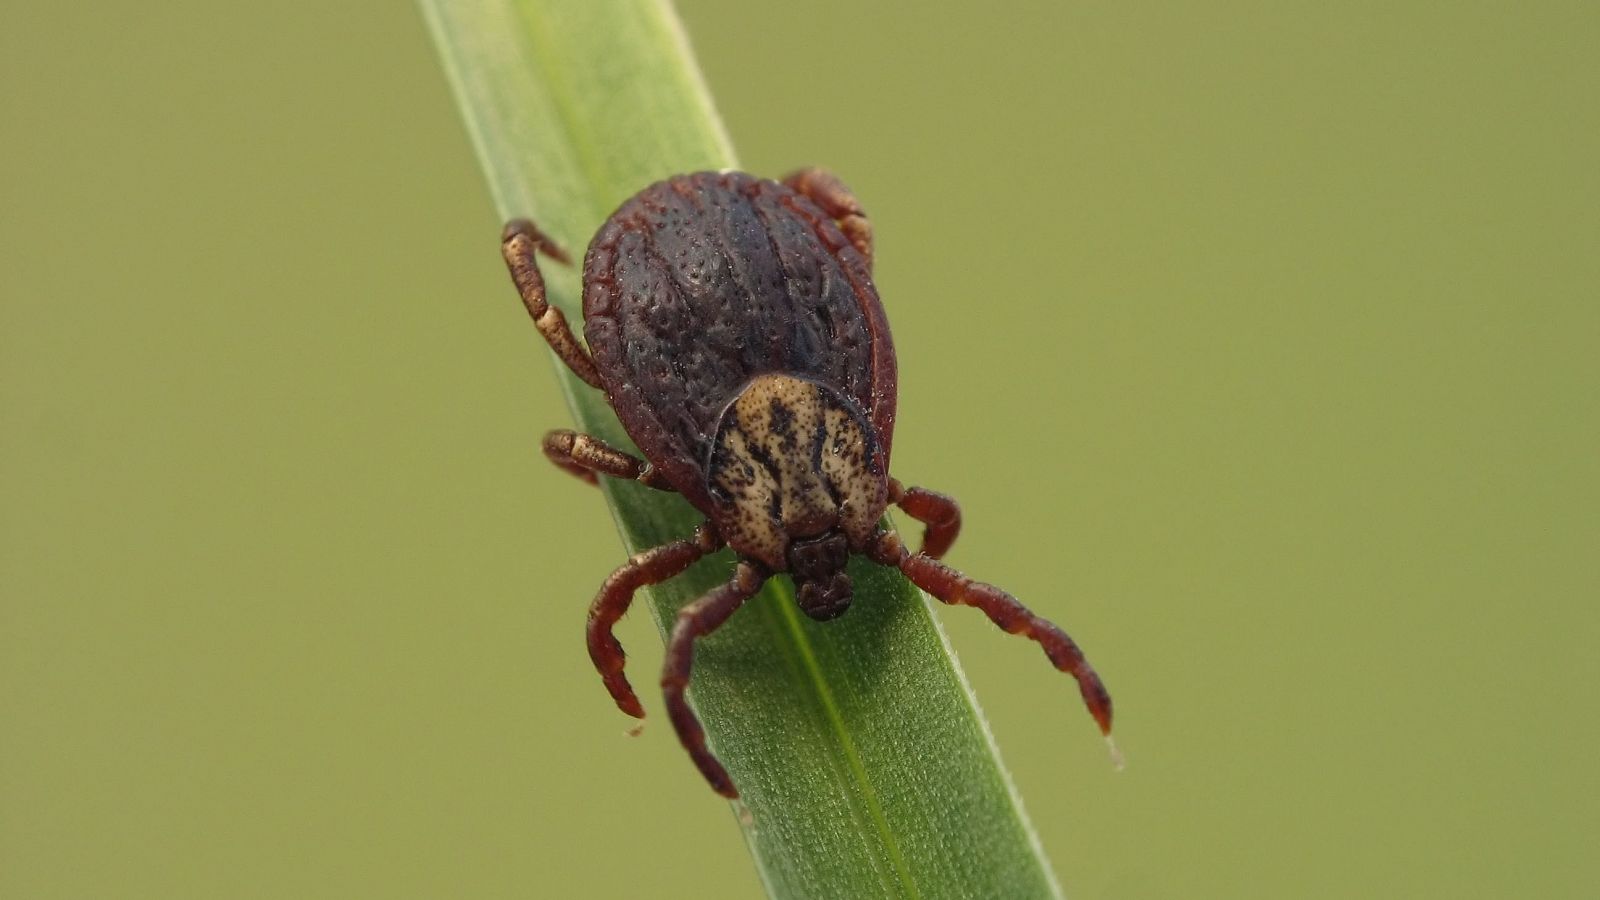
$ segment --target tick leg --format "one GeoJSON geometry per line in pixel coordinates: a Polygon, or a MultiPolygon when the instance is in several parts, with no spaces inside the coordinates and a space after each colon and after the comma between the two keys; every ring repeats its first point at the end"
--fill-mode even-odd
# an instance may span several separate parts
{"type": "Polygon", "coordinates": [[[859,201],[837,176],[824,169],[812,167],[795,171],[784,178],[782,183],[813,202],[836,223],[844,234],[864,257],[870,268],[873,257],[873,238],[871,225],[859,201]]]}
{"type": "Polygon", "coordinates": [[[678,614],[668,643],[661,682],[668,714],[681,742],[702,774],[716,792],[730,799],[738,798],[738,793],[725,769],[707,747],[703,727],[686,700],[684,692],[690,680],[695,640],[714,632],[747,600],[759,590],[767,577],[757,566],[747,561],[741,561],[730,581],[683,608],[678,614]]]}
{"type": "Polygon", "coordinates": [[[1053,665],[1076,679],[1085,704],[1105,735],[1110,736],[1112,721],[1112,702],[1107,690],[1074,641],[1056,625],[1034,614],[1011,595],[992,585],[975,581],[928,556],[909,554],[896,533],[882,532],[869,552],[871,558],[882,564],[896,567],[920,588],[945,604],[971,606],[983,611],[1002,631],[1027,637],[1040,645],[1053,665]]]}
{"type": "Polygon", "coordinates": [[[949,549],[958,535],[961,527],[961,515],[959,506],[953,497],[919,487],[906,488],[896,479],[890,478],[888,499],[907,514],[926,526],[918,554],[939,560],[949,549]]]}
{"type": "Polygon", "coordinates": [[[555,430],[546,434],[543,440],[543,452],[550,461],[558,467],[591,484],[597,484],[597,474],[603,474],[611,477],[636,481],[647,486],[663,490],[672,489],[661,474],[651,465],[592,436],[568,430],[555,430]]]}
{"type": "Polygon", "coordinates": [[[589,654],[607,689],[620,709],[631,717],[642,718],[645,712],[624,673],[625,652],[613,633],[614,624],[627,612],[638,588],[662,582],[679,574],[694,562],[724,545],[722,539],[708,523],[698,526],[692,539],[671,542],[633,556],[606,579],[590,607],[586,631],[589,654]]]}
{"type": "Polygon", "coordinates": [[[570,259],[562,249],[526,219],[516,219],[507,223],[502,233],[502,253],[514,283],[529,314],[540,332],[560,358],[585,382],[597,388],[603,388],[592,358],[575,336],[561,311],[547,303],[544,281],[536,260],[536,252],[542,252],[561,263],[570,263],[570,259]]]}

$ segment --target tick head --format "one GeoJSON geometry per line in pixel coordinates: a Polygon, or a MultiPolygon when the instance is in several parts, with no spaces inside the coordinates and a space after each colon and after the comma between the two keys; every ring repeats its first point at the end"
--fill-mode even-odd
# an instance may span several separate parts
{"type": "Polygon", "coordinates": [[[788,546],[788,565],[797,589],[796,599],[799,607],[811,618],[820,622],[835,618],[848,610],[853,594],[851,581],[845,570],[850,551],[847,538],[836,530],[818,537],[796,540],[788,546]]]}

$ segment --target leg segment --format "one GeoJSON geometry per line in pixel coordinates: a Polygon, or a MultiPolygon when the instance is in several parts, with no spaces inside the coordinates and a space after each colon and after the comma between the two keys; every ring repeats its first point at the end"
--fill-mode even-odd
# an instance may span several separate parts
{"type": "Polygon", "coordinates": [[[585,382],[597,388],[603,387],[593,361],[588,352],[578,341],[560,310],[548,304],[545,294],[545,283],[536,261],[536,252],[542,252],[562,263],[571,262],[564,251],[526,219],[516,219],[506,224],[502,236],[502,254],[525,307],[538,329],[559,357],[585,382]]]}
{"type": "Polygon", "coordinates": [[[959,506],[953,497],[918,487],[905,488],[898,480],[891,478],[889,482],[889,500],[910,516],[926,526],[918,554],[939,560],[949,549],[958,535],[961,527],[961,516],[959,506]]]}
{"type": "Polygon", "coordinates": [[[1027,637],[1040,645],[1053,665],[1076,679],[1085,704],[1105,735],[1110,736],[1112,721],[1112,702],[1107,690],[1074,641],[1058,627],[1028,610],[1014,597],[994,586],[975,581],[935,560],[923,555],[911,555],[894,532],[883,532],[869,552],[871,558],[882,564],[896,567],[920,588],[945,604],[973,606],[982,611],[1002,630],[1027,637]]]}
{"type": "Polygon", "coordinates": [[[812,201],[834,220],[844,234],[864,257],[870,268],[873,258],[873,243],[872,228],[859,201],[835,174],[820,168],[806,168],[794,172],[785,177],[783,184],[812,201]]]}
{"type": "Polygon", "coordinates": [[[606,579],[590,607],[586,631],[589,654],[607,689],[620,709],[631,716],[642,718],[645,712],[624,673],[625,652],[613,633],[613,626],[627,611],[638,588],[662,582],[679,574],[695,561],[722,546],[723,542],[709,524],[703,524],[696,529],[693,539],[677,541],[654,548],[631,558],[606,579]]]}
{"type": "Polygon", "coordinates": [[[546,434],[543,440],[543,452],[554,465],[591,484],[597,484],[597,473],[620,479],[634,480],[653,488],[671,490],[670,485],[653,466],[594,437],[569,430],[555,430],[546,434]]]}
{"type": "Polygon", "coordinates": [[[694,641],[711,633],[762,587],[767,575],[753,563],[741,560],[732,579],[685,607],[679,612],[669,640],[661,682],[669,716],[681,742],[697,767],[716,792],[731,799],[738,798],[738,793],[725,769],[707,748],[704,729],[683,695],[691,677],[694,641]]]}

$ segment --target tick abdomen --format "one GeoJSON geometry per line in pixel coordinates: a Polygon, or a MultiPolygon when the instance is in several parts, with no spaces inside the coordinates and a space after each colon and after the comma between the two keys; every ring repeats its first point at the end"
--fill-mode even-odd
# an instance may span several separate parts
{"type": "Polygon", "coordinates": [[[699,173],[657,182],[622,205],[596,234],[585,257],[584,325],[586,339],[613,406],[631,438],[677,489],[709,516],[714,505],[705,468],[723,411],[755,377],[777,372],[829,386],[866,415],[886,456],[892,439],[895,390],[893,347],[866,261],[827,214],[788,186],[738,173],[699,173]]]}

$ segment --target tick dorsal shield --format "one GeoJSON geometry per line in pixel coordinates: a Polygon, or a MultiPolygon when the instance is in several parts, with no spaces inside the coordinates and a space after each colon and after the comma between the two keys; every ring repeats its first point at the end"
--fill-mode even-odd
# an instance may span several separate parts
{"type": "Polygon", "coordinates": [[[821,383],[786,375],[763,375],[753,380],[726,409],[719,423],[707,469],[710,492],[726,509],[722,535],[736,551],[759,560],[774,570],[785,570],[790,539],[813,538],[838,528],[857,551],[868,544],[886,503],[887,489],[880,452],[868,421],[846,398],[821,383]]]}

